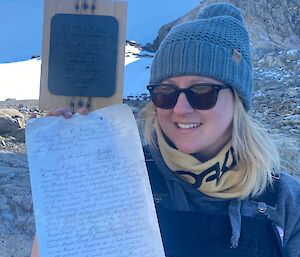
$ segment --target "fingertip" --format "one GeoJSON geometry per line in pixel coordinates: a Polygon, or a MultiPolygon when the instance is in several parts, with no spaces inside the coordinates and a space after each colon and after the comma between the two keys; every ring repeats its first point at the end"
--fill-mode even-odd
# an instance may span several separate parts
{"type": "Polygon", "coordinates": [[[47,112],[45,116],[55,116],[55,110],[51,110],[47,112]]]}
{"type": "Polygon", "coordinates": [[[87,115],[89,111],[86,107],[81,107],[83,108],[80,108],[77,110],[80,115],[87,115]]]}
{"type": "Polygon", "coordinates": [[[29,119],[32,119],[37,117],[38,116],[34,113],[32,113],[29,115],[29,119]]]}
{"type": "Polygon", "coordinates": [[[64,118],[69,119],[72,117],[72,113],[68,111],[63,113],[64,118]]]}

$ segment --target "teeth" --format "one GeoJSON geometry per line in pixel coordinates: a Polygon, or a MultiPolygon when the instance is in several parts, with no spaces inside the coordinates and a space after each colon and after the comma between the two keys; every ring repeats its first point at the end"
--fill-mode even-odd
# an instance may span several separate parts
{"type": "Polygon", "coordinates": [[[189,124],[177,123],[177,125],[179,128],[186,129],[199,127],[201,125],[198,123],[193,123],[189,124]]]}

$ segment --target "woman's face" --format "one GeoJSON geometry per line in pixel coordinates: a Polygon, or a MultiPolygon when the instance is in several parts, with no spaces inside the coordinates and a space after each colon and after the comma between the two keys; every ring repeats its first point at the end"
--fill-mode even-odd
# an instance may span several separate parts
{"type": "MultiPolygon", "coordinates": [[[[173,109],[163,109],[157,108],[157,117],[162,130],[167,137],[173,142],[177,149],[185,153],[191,154],[198,153],[200,158],[205,159],[209,159],[215,156],[231,138],[232,132],[232,126],[234,103],[233,94],[230,89],[223,89],[219,91],[217,103],[214,107],[208,110],[200,110],[192,108],[187,99],[185,94],[181,93],[178,98],[177,102],[173,109]]],[[[180,76],[167,79],[162,82],[176,85],[179,88],[186,88],[194,84],[203,83],[207,83],[222,84],[218,81],[207,77],[197,76],[180,76]]]]}

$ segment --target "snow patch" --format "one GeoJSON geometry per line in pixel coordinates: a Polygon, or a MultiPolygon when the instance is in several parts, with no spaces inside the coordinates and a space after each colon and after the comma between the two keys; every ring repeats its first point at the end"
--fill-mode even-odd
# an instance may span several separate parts
{"type": "Polygon", "coordinates": [[[291,49],[287,51],[287,55],[290,55],[295,56],[298,52],[298,50],[296,49],[291,49]]]}

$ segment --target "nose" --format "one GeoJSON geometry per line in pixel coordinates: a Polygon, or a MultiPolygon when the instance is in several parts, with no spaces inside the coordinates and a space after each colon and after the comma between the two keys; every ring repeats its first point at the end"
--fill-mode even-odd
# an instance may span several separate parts
{"type": "Polygon", "coordinates": [[[188,101],[187,97],[186,97],[185,93],[180,93],[180,94],[177,100],[176,104],[173,109],[173,112],[177,114],[188,114],[193,112],[194,110],[193,108],[188,101]]]}

